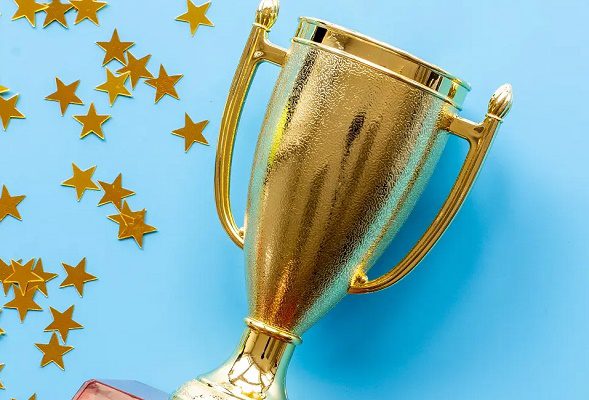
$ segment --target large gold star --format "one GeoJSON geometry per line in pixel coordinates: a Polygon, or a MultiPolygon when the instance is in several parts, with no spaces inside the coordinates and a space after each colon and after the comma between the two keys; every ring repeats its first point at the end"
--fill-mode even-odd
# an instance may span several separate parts
{"type": "Polygon", "coordinates": [[[67,274],[66,279],[61,283],[60,288],[72,286],[76,289],[81,298],[83,296],[84,284],[98,279],[97,277],[86,272],[86,258],[83,258],[76,267],[71,266],[67,264],[63,263],[62,264],[67,274]]]}
{"type": "Polygon", "coordinates": [[[34,258],[26,263],[22,264],[17,261],[11,260],[11,265],[13,272],[6,278],[4,280],[5,283],[12,283],[17,284],[20,290],[21,294],[25,294],[28,289],[29,283],[34,283],[43,282],[43,278],[42,278],[33,271],[33,267],[35,263],[34,258]]]}
{"type": "Polygon", "coordinates": [[[209,145],[202,133],[204,129],[210,121],[203,121],[196,123],[193,122],[189,115],[185,112],[185,125],[183,128],[175,130],[171,133],[177,136],[183,137],[185,140],[185,152],[187,152],[195,142],[206,145],[209,145]]]}
{"type": "Polygon", "coordinates": [[[45,367],[47,365],[51,363],[55,363],[59,368],[63,370],[65,369],[64,365],[63,356],[70,351],[74,349],[72,346],[65,346],[60,344],[56,333],[53,333],[49,343],[47,344],[34,344],[43,354],[41,363],[41,367],[45,367]]]}
{"type": "Polygon", "coordinates": [[[41,292],[46,297],[48,297],[47,282],[52,280],[59,275],[54,273],[44,271],[43,263],[41,258],[39,258],[34,268],[33,267],[33,272],[41,278],[43,282],[29,283],[28,288],[34,288],[41,292]]]}
{"type": "Polygon", "coordinates": [[[124,64],[125,62],[125,52],[134,45],[134,42],[122,42],[119,37],[117,29],[115,29],[111,38],[109,42],[97,42],[97,45],[102,48],[105,52],[105,56],[103,61],[103,65],[105,65],[114,59],[115,59],[124,64]]]}
{"type": "Polygon", "coordinates": [[[6,131],[7,128],[11,119],[23,119],[26,117],[15,107],[20,95],[16,95],[12,97],[7,99],[0,97],[0,119],[2,120],[3,128],[6,131]]]}
{"type": "Polygon", "coordinates": [[[155,103],[159,102],[160,99],[166,95],[168,95],[176,99],[179,99],[175,86],[178,82],[183,76],[182,74],[178,75],[168,75],[163,65],[160,65],[159,76],[156,78],[147,79],[145,82],[146,84],[155,88],[156,90],[155,103]]]}
{"type": "Polygon", "coordinates": [[[26,317],[29,311],[42,311],[42,308],[33,300],[37,289],[29,289],[23,295],[19,290],[14,290],[14,299],[4,305],[4,308],[9,308],[18,310],[19,316],[22,323],[26,317]]]}
{"type": "Polygon", "coordinates": [[[72,163],[73,175],[72,177],[62,182],[62,186],[72,187],[76,189],[77,197],[78,201],[80,201],[83,195],[86,190],[100,190],[100,188],[92,181],[92,177],[96,169],[96,165],[86,170],[82,170],[74,163],[72,163]]]}
{"type": "Polygon", "coordinates": [[[74,305],[63,312],[58,311],[51,306],[50,309],[53,319],[53,321],[45,328],[44,332],[50,332],[54,331],[59,333],[64,343],[66,342],[70,330],[83,329],[83,326],[77,322],[73,320],[74,305]]]}
{"type": "Polygon", "coordinates": [[[26,18],[32,27],[35,27],[36,23],[36,13],[46,9],[48,4],[40,4],[33,0],[14,0],[18,8],[12,18],[13,21],[22,18],[26,18]]]}
{"type": "Polygon", "coordinates": [[[19,220],[23,220],[17,208],[18,205],[24,200],[26,196],[22,195],[16,196],[11,196],[6,186],[3,185],[2,190],[0,197],[0,221],[4,220],[9,215],[19,220]]]}
{"type": "Polygon", "coordinates": [[[119,214],[109,216],[108,218],[119,224],[119,231],[118,238],[121,240],[133,237],[138,246],[142,249],[143,241],[143,236],[150,233],[156,232],[158,229],[145,223],[146,210],[144,209],[140,211],[132,211],[128,205],[129,204],[125,201],[119,214]]]}
{"type": "Polygon", "coordinates": [[[147,65],[152,55],[147,55],[139,59],[135,58],[133,54],[129,51],[127,51],[127,61],[125,66],[117,71],[118,74],[130,73],[132,88],[135,89],[137,83],[139,82],[140,78],[153,78],[153,74],[147,69],[147,65]]]}
{"type": "Polygon", "coordinates": [[[213,26],[215,25],[207,18],[206,14],[212,2],[208,2],[197,7],[191,0],[187,0],[187,12],[181,15],[176,18],[177,21],[185,22],[189,23],[191,31],[192,36],[194,36],[197,30],[200,25],[213,26]]]}
{"type": "Polygon", "coordinates": [[[56,81],[57,91],[47,96],[45,99],[49,101],[54,101],[59,102],[60,106],[61,114],[63,116],[70,104],[84,105],[82,101],[75,93],[80,83],[80,80],[74,82],[66,86],[60,79],[56,77],[56,81]]]}
{"type": "Polygon", "coordinates": [[[119,174],[115,180],[111,183],[99,181],[99,185],[103,188],[104,194],[102,198],[99,202],[98,207],[106,204],[111,203],[119,210],[120,210],[122,206],[123,198],[131,196],[135,194],[135,192],[122,187],[122,174],[119,174]]]}
{"type": "Polygon", "coordinates": [[[105,139],[102,127],[103,124],[110,119],[110,115],[101,115],[97,114],[96,109],[94,103],[91,103],[87,115],[79,115],[72,117],[82,125],[82,130],[80,138],[84,138],[90,134],[94,134],[103,140],[105,139]]]}
{"type": "Polygon", "coordinates": [[[43,27],[46,27],[54,22],[60,23],[63,27],[67,28],[68,26],[66,19],[66,13],[72,9],[73,7],[69,1],[66,3],[61,3],[60,0],[51,0],[51,2],[47,4],[47,8],[43,10],[46,14],[46,16],[43,27]]]}
{"type": "Polygon", "coordinates": [[[99,25],[98,17],[97,15],[98,11],[107,6],[107,3],[95,0],[70,0],[70,2],[77,11],[77,15],[76,17],[75,24],[79,23],[86,19],[92,21],[95,25],[99,25]]]}
{"type": "Polygon", "coordinates": [[[96,90],[108,93],[109,97],[110,105],[112,106],[118,97],[121,96],[132,97],[132,95],[125,85],[125,84],[131,74],[128,72],[117,76],[111,72],[107,67],[106,69],[106,81],[98,86],[97,85],[96,90]]]}

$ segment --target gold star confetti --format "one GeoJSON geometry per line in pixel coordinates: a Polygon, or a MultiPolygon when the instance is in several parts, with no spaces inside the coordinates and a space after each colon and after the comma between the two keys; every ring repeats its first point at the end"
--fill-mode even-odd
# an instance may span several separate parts
{"type": "Polygon", "coordinates": [[[5,132],[9,125],[10,119],[23,119],[26,117],[15,107],[20,95],[16,95],[8,99],[0,98],[0,119],[2,120],[3,128],[5,132]]]}
{"type": "Polygon", "coordinates": [[[43,278],[42,278],[33,271],[33,267],[36,260],[33,259],[22,265],[20,262],[12,260],[11,265],[13,272],[3,281],[6,283],[14,283],[18,285],[20,292],[24,295],[28,288],[28,283],[34,283],[43,282],[43,278]]]}
{"type": "MultiPolygon", "coordinates": [[[[0,389],[4,390],[5,388],[2,382],[0,380],[0,389]]],[[[0,372],[4,369],[5,365],[6,364],[0,364],[0,372]]]]}
{"type": "Polygon", "coordinates": [[[72,177],[62,182],[62,186],[72,187],[76,189],[77,197],[78,201],[80,201],[83,195],[86,190],[100,190],[100,188],[92,181],[92,177],[96,169],[96,165],[86,170],[82,170],[74,163],[72,163],[73,175],[72,177]]]}
{"type": "Polygon", "coordinates": [[[94,0],[70,0],[70,2],[77,11],[77,15],[76,17],[75,24],[79,23],[86,19],[92,21],[95,25],[99,25],[98,17],[97,15],[98,11],[107,6],[108,3],[94,0]]]}
{"type": "Polygon", "coordinates": [[[108,218],[119,224],[119,233],[118,238],[121,240],[133,237],[138,246],[142,249],[143,241],[143,236],[150,233],[156,232],[158,229],[145,223],[146,210],[144,209],[140,211],[132,211],[128,205],[129,204],[125,201],[122,209],[119,214],[109,216],[108,218]]]}
{"type": "Polygon", "coordinates": [[[36,13],[46,9],[48,4],[42,4],[38,3],[33,0],[14,0],[18,8],[12,18],[13,21],[22,18],[26,18],[32,27],[35,27],[36,23],[36,13]]]}
{"type": "Polygon", "coordinates": [[[189,23],[191,31],[192,36],[194,36],[197,30],[200,25],[210,26],[212,27],[215,25],[207,18],[206,14],[212,2],[208,2],[197,7],[191,0],[187,0],[187,12],[177,17],[176,20],[179,21],[189,23]]]}
{"type": "Polygon", "coordinates": [[[153,78],[153,74],[147,69],[147,65],[152,55],[147,55],[139,59],[135,58],[133,54],[129,51],[127,51],[127,61],[124,67],[118,70],[117,73],[121,74],[128,73],[130,74],[132,87],[134,90],[141,77],[142,78],[153,78]]]}
{"type": "Polygon", "coordinates": [[[115,180],[111,183],[99,181],[99,185],[103,188],[104,194],[98,205],[101,206],[106,204],[111,203],[119,210],[121,209],[122,205],[123,198],[131,196],[136,193],[132,191],[122,187],[122,174],[119,174],[115,180]]]}
{"type": "Polygon", "coordinates": [[[43,357],[41,363],[41,367],[45,367],[47,365],[51,363],[55,363],[60,369],[65,370],[63,359],[63,356],[70,351],[74,349],[72,346],[65,346],[60,344],[56,333],[53,333],[49,343],[47,344],[35,344],[36,347],[43,353],[43,357]]]}
{"type": "Polygon", "coordinates": [[[125,62],[125,52],[134,45],[134,42],[122,42],[119,37],[117,29],[115,29],[111,38],[109,42],[97,42],[97,45],[102,48],[105,52],[105,56],[103,62],[103,66],[115,59],[124,64],[125,62]]]}
{"type": "Polygon", "coordinates": [[[0,259],[0,282],[2,282],[3,287],[5,295],[7,295],[10,289],[13,285],[12,283],[6,283],[4,280],[14,272],[14,270],[11,266],[0,259]]]}
{"type": "Polygon", "coordinates": [[[39,258],[34,268],[33,267],[33,272],[41,278],[43,282],[29,283],[28,288],[34,288],[41,292],[46,297],[48,297],[47,283],[55,278],[59,275],[54,273],[44,271],[43,263],[41,258],[39,258]]]}
{"type": "Polygon", "coordinates": [[[178,82],[184,75],[168,75],[163,65],[160,65],[159,75],[158,78],[152,78],[145,81],[146,84],[155,88],[156,90],[155,103],[160,102],[158,101],[166,95],[168,95],[176,99],[179,99],[175,86],[178,82]]]}
{"type": "Polygon", "coordinates": [[[67,264],[63,263],[62,264],[67,274],[66,279],[61,283],[60,288],[68,287],[71,286],[75,287],[81,298],[83,296],[84,284],[98,279],[97,277],[86,272],[86,258],[83,258],[76,267],[71,266],[67,264]]]}
{"type": "Polygon", "coordinates": [[[0,94],[4,93],[9,91],[10,89],[1,85],[0,86],[0,94]]]}
{"type": "Polygon", "coordinates": [[[60,23],[63,27],[67,28],[68,26],[65,14],[73,8],[73,7],[69,1],[66,3],[61,3],[60,0],[51,0],[51,2],[47,4],[47,7],[43,10],[46,14],[46,16],[43,27],[46,27],[54,22],[60,23]]]}
{"type": "Polygon", "coordinates": [[[3,185],[2,192],[0,196],[0,221],[4,220],[9,215],[19,220],[23,220],[17,208],[18,205],[24,200],[26,196],[22,195],[16,196],[11,196],[6,186],[3,185]]]}
{"type": "Polygon", "coordinates": [[[56,82],[57,90],[53,93],[46,97],[45,100],[59,102],[60,106],[61,114],[63,116],[70,104],[82,105],[84,104],[82,101],[75,93],[80,83],[80,80],[74,82],[66,86],[60,79],[56,77],[56,82]]]}
{"type": "Polygon", "coordinates": [[[54,331],[59,333],[64,343],[67,342],[67,338],[70,330],[83,329],[83,326],[77,322],[73,320],[74,305],[73,305],[62,313],[52,307],[50,309],[53,319],[52,323],[47,326],[44,331],[46,332],[50,332],[54,331]]]}
{"type": "Polygon", "coordinates": [[[105,139],[103,131],[102,126],[106,121],[110,119],[110,115],[101,115],[97,114],[94,103],[91,103],[87,114],[74,116],[74,119],[79,122],[83,126],[80,138],[84,138],[90,134],[94,134],[103,140],[105,139]]]}
{"type": "Polygon", "coordinates": [[[107,80],[103,83],[96,87],[96,90],[108,93],[109,97],[111,107],[119,96],[133,97],[132,95],[125,85],[125,84],[131,74],[128,72],[117,76],[111,72],[107,67],[106,70],[106,78],[107,80]]]}
{"type": "Polygon", "coordinates": [[[42,308],[34,301],[34,297],[36,293],[36,289],[30,289],[24,294],[17,290],[14,290],[14,299],[4,305],[4,308],[16,309],[18,311],[21,322],[22,323],[26,317],[29,311],[42,311],[42,308]]]}
{"type": "Polygon", "coordinates": [[[203,121],[196,123],[193,122],[189,115],[185,112],[185,125],[183,128],[175,130],[171,133],[177,136],[183,137],[185,140],[185,152],[189,152],[188,151],[194,143],[199,143],[204,145],[208,145],[207,141],[203,135],[203,131],[209,122],[210,121],[203,121]]]}

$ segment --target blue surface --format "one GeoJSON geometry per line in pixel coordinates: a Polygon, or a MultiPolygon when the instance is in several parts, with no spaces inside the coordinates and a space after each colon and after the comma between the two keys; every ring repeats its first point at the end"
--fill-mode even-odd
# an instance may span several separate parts
{"type": "MultiPolygon", "coordinates": [[[[22,327],[14,310],[1,312],[0,324],[9,334],[0,340],[0,361],[7,364],[0,377],[8,389],[0,398],[25,399],[37,391],[39,400],[68,399],[87,378],[137,379],[166,391],[225,360],[240,336],[246,308],[242,254],[226,237],[216,218],[213,197],[213,162],[219,122],[227,91],[258,1],[214,1],[208,14],[217,27],[202,27],[193,39],[187,25],[173,20],[185,10],[185,1],[117,0],[100,13],[101,28],[86,22],[66,31],[55,24],[46,29],[31,29],[24,20],[10,22],[15,4],[2,0],[0,23],[0,82],[23,95],[18,105],[28,119],[12,121],[8,131],[0,135],[0,181],[14,193],[28,195],[20,207],[24,222],[8,219],[0,223],[0,258],[43,257],[47,269],[63,274],[49,285],[50,299],[39,298],[42,306],[62,309],[76,303],[75,317],[86,329],[72,332],[67,343],[77,348],[65,356],[66,373],[53,366],[39,369],[41,354],[32,344],[49,340],[43,329],[50,321],[50,313],[31,313],[22,327]],[[178,86],[181,103],[168,98],[153,106],[153,90],[141,82],[131,99],[121,99],[109,110],[107,96],[92,89],[104,80],[101,50],[93,42],[108,40],[115,26],[123,39],[138,42],[132,50],[137,57],[152,52],[151,71],[163,63],[169,72],[186,74],[178,86]],[[85,168],[97,164],[96,179],[111,181],[122,171],[125,185],[138,193],[129,204],[148,208],[148,219],[160,232],[146,237],[143,252],[131,241],[116,241],[116,225],[106,219],[113,207],[96,208],[99,192],[88,192],[78,205],[73,190],[59,185],[71,175],[71,161],[85,168]],[[64,119],[59,116],[58,104],[42,100],[54,90],[55,75],[67,82],[82,79],[78,93],[87,104],[94,100],[100,113],[113,113],[105,127],[106,143],[92,137],[79,141],[80,125],[70,117],[88,109],[72,106],[64,119]],[[101,278],[87,285],[83,300],[72,289],[57,289],[64,274],[59,262],[75,263],[87,256],[88,270],[101,278]],[[183,140],[169,133],[183,125],[184,111],[196,120],[211,119],[205,134],[212,146],[196,146],[184,155],[183,140]]],[[[474,190],[444,238],[414,273],[391,290],[369,296],[349,297],[305,336],[305,344],[296,352],[289,375],[289,391],[293,399],[588,399],[589,352],[588,185],[585,78],[589,68],[587,2],[569,0],[558,3],[501,0],[492,2],[432,1],[411,2],[330,0],[283,0],[281,16],[271,38],[286,47],[300,15],[314,15],[364,32],[444,67],[473,84],[462,115],[477,120],[484,116],[489,96],[502,82],[513,83],[516,103],[497,139],[474,190]]],[[[447,192],[466,151],[461,141],[453,139],[432,182],[400,237],[378,265],[379,272],[398,259],[425,227],[447,192]]],[[[233,197],[236,209],[242,211],[255,140],[277,68],[265,65],[254,85],[238,138],[233,197]]]]}

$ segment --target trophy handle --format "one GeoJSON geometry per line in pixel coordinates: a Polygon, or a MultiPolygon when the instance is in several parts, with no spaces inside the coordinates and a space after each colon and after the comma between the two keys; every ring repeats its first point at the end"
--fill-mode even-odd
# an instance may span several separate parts
{"type": "Polygon", "coordinates": [[[506,84],[498,88],[491,98],[486,116],[482,123],[477,124],[454,115],[449,120],[444,129],[468,141],[470,146],[467,156],[456,181],[448,197],[433,222],[413,248],[409,252],[392,270],[377,279],[370,281],[366,274],[365,269],[361,266],[350,284],[349,292],[355,294],[375,292],[386,288],[396,283],[413,270],[417,265],[429,252],[445,231],[463,203],[475,180],[501,122],[510,110],[512,103],[512,85],[506,84]]]}
{"type": "Polygon", "coordinates": [[[244,247],[244,231],[237,226],[231,209],[230,192],[231,167],[236,134],[245,100],[258,66],[265,61],[281,66],[283,65],[287,54],[286,50],[269,42],[268,33],[278,17],[279,5],[279,0],[262,0],[256,13],[256,18],[232,83],[222,119],[216,157],[215,174],[215,196],[217,211],[222,225],[232,240],[240,247],[244,247]]]}

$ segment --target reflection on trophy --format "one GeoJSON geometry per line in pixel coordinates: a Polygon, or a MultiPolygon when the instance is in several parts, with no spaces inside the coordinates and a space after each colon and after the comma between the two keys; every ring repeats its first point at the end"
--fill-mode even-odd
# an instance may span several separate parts
{"type": "Polygon", "coordinates": [[[278,15],[278,0],[263,0],[233,82],[222,121],[216,162],[215,189],[217,205],[222,224],[233,241],[245,250],[250,312],[245,333],[236,351],[222,367],[184,385],[171,398],[177,400],[212,399],[286,399],[285,381],[286,369],[294,349],[306,331],[348,293],[369,293],[389,287],[407,275],[432,248],[457,213],[474,181],[503,117],[508,113],[512,101],[511,86],[501,86],[491,99],[487,114],[480,124],[456,116],[470,87],[463,81],[437,67],[400,50],[338,26],[315,19],[302,18],[290,49],[285,50],[269,42],[267,36],[278,15]],[[441,209],[427,230],[405,257],[390,272],[372,281],[367,276],[367,272],[398,232],[420,196],[440,157],[450,133],[469,141],[470,148],[456,182],[441,209]],[[266,60],[282,68],[259,137],[251,178],[244,229],[238,228],[230,208],[230,172],[234,142],[242,108],[252,79],[259,64],[266,60]]]}

